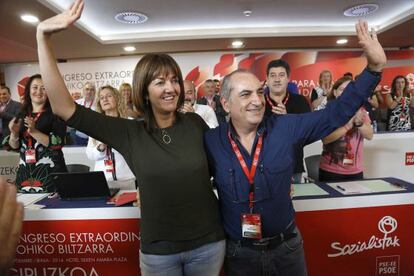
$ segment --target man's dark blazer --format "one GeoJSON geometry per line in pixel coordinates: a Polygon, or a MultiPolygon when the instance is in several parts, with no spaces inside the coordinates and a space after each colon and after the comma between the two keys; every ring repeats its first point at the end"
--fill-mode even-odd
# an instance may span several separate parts
{"type": "Polygon", "coordinates": [[[9,126],[9,122],[15,117],[16,117],[20,110],[22,105],[18,102],[13,100],[10,100],[3,112],[0,112],[0,120],[2,120],[2,133],[0,133],[0,139],[1,137],[0,144],[2,139],[10,134],[9,126]]]}

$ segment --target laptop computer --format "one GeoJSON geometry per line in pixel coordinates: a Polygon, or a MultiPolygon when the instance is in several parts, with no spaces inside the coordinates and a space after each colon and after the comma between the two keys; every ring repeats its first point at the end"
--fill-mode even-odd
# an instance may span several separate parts
{"type": "Polygon", "coordinates": [[[115,195],[119,190],[119,188],[114,188],[110,189],[107,182],[103,171],[94,171],[92,172],[83,172],[61,173],[52,173],[52,180],[61,199],[67,200],[78,199],[92,199],[109,198],[115,195]]]}

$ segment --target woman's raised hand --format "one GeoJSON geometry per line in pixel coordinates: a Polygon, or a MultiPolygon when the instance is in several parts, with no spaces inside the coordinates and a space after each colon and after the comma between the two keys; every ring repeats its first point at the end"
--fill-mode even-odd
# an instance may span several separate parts
{"type": "Polygon", "coordinates": [[[44,35],[50,35],[53,33],[58,32],[65,29],[76,22],[81,16],[83,10],[84,4],[83,0],[76,0],[71,6],[70,8],[57,15],[43,21],[37,26],[37,32],[44,35]]]}

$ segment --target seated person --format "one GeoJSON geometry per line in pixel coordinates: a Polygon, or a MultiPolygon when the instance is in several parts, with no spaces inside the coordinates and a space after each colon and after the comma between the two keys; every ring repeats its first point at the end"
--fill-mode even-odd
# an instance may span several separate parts
{"type": "MultiPolygon", "coordinates": [[[[119,181],[116,183],[110,183],[109,185],[124,189],[135,189],[135,177],[123,157],[118,151],[91,137],[90,136],[86,150],[87,157],[91,160],[95,160],[95,171],[104,171],[107,181],[119,181]]],[[[103,86],[98,91],[96,99],[97,104],[96,107],[96,112],[103,113],[107,116],[126,118],[123,102],[120,93],[114,88],[110,86],[103,86]]]]}
{"type": "MultiPolygon", "coordinates": [[[[320,160],[319,181],[323,182],[330,181],[352,180],[363,179],[363,145],[364,139],[372,140],[373,134],[373,129],[368,114],[362,106],[346,125],[337,129],[329,135],[322,139],[323,145],[323,151],[320,160]]],[[[342,77],[336,81],[333,87],[328,101],[338,98],[352,79],[346,77],[342,77]]]]}

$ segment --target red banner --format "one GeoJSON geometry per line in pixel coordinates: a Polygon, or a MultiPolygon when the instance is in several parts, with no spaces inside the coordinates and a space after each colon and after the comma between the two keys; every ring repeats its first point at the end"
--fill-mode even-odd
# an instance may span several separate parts
{"type": "MultiPolygon", "coordinates": [[[[203,84],[206,79],[211,78],[221,79],[226,75],[238,68],[250,69],[262,82],[266,79],[266,71],[267,65],[271,60],[278,59],[282,59],[288,62],[291,68],[291,73],[290,80],[297,84],[300,93],[306,97],[310,97],[310,94],[313,88],[318,85],[320,71],[327,70],[332,71],[333,81],[341,77],[346,72],[350,72],[355,76],[360,73],[367,64],[366,59],[361,51],[311,51],[289,52],[277,51],[266,53],[230,54],[223,54],[214,66],[213,76],[205,69],[195,66],[185,77],[185,79],[194,81],[195,86],[199,88],[198,93],[198,97],[203,96],[203,84]]],[[[409,82],[410,88],[414,88],[414,66],[405,64],[404,60],[413,58],[414,51],[410,50],[402,51],[386,51],[389,64],[383,71],[383,77],[381,82],[384,93],[390,91],[392,81],[395,76],[400,75],[406,76],[409,82]]]]}
{"type": "Polygon", "coordinates": [[[303,235],[308,271],[309,275],[327,276],[390,275],[410,276],[414,275],[413,249],[414,245],[412,215],[414,211],[414,205],[395,206],[332,210],[300,212],[296,213],[297,223],[303,235]]]}
{"type": "Polygon", "coordinates": [[[405,165],[407,165],[405,166],[414,165],[414,152],[406,152],[405,159],[405,165]]]}
{"type": "Polygon", "coordinates": [[[73,276],[94,275],[139,275],[139,219],[101,219],[99,220],[67,220],[45,221],[25,221],[23,230],[17,250],[15,266],[11,271],[10,275],[29,276],[36,276],[69,275],[73,276]]]}

